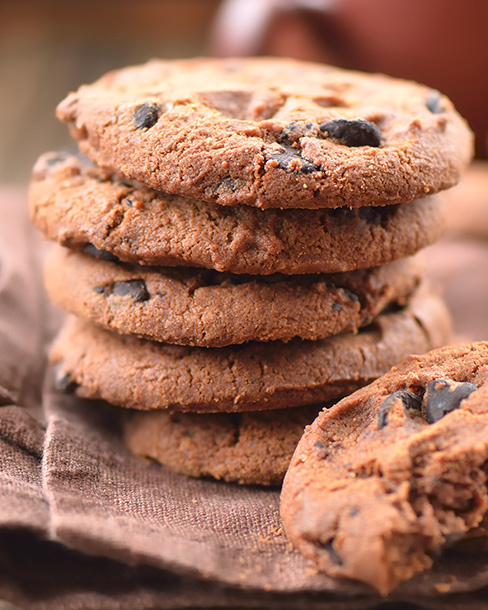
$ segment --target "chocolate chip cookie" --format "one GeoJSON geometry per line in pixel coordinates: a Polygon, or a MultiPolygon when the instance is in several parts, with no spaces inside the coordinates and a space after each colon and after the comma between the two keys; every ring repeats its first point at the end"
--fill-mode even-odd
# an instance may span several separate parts
{"type": "Polygon", "coordinates": [[[380,379],[339,402],[328,411],[324,411],[306,431],[297,448],[285,479],[281,501],[281,514],[288,537],[296,547],[322,570],[333,576],[354,578],[366,582],[385,594],[402,581],[430,567],[442,548],[461,538],[480,524],[488,509],[487,465],[488,457],[488,342],[443,347],[423,356],[411,356],[380,379]]]}
{"type": "Polygon", "coordinates": [[[379,316],[373,323],[355,334],[349,333],[317,341],[294,340],[289,342],[251,343],[241,346],[217,348],[199,348],[164,344],[109,332],[85,320],[70,318],[53,345],[50,361],[58,367],[58,379],[62,386],[74,391],[80,396],[103,399],[113,404],[136,409],[147,410],[168,408],[181,411],[212,412],[224,411],[233,412],[271,409],[315,404],[345,395],[377,378],[409,353],[422,353],[449,340],[450,320],[442,300],[431,294],[417,294],[404,309],[379,316]]]}
{"type": "Polygon", "coordinates": [[[115,263],[98,259],[55,246],[47,260],[44,277],[48,294],[55,304],[78,316],[89,319],[106,328],[162,342],[207,347],[219,347],[253,341],[290,340],[296,337],[308,340],[315,340],[348,331],[355,331],[370,322],[390,303],[403,304],[419,285],[424,265],[417,259],[403,259],[381,267],[338,274],[294,276],[249,276],[186,268],[163,268],[115,263]]]}
{"type": "Polygon", "coordinates": [[[205,267],[221,271],[264,275],[273,274],[333,273],[380,265],[412,254],[437,240],[444,231],[444,208],[437,195],[397,206],[331,210],[260,210],[242,206],[230,208],[163,194],[126,181],[118,176],[95,167],[78,156],[67,153],[47,153],[40,158],[34,169],[30,195],[32,221],[47,238],[74,249],[85,250],[111,260],[161,265],[205,267]]]}
{"type": "Polygon", "coordinates": [[[82,151],[101,166],[112,168],[157,190],[225,205],[249,205],[264,208],[304,208],[377,206],[405,202],[453,186],[472,155],[472,135],[464,120],[457,114],[448,98],[422,85],[378,75],[363,74],[321,65],[280,58],[250,58],[246,59],[197,59],[178,61],[154,60],[144,65],[111,72],[93,84],[83,86],[59,104],[56,115],[69,126],[82,151]]]}
{"type": "Polygon", "coordinates": [[[125,422],[125,440],[131,452],[137,456],[157,461],[172,471],[195,477],[211,477],[222,480],[244,484],[270,485],[277,486],[281,484],[294,450],[306,425],[310,424],[318,414],[320,407],[309,406],[300,408],[248,413],[234,413],[204,414],[157,411],[135,414],[125,422]]]}

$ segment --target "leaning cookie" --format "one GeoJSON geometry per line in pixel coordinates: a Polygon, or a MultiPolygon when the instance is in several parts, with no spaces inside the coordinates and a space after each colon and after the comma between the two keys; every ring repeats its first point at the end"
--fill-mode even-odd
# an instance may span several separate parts
{"type": "Polygon", "coordinates": [[[464,120],[457,114],[449,100],[428,87],[379,75],[368,75],[317,64],[277,58],[250,58],[246,59],[198,59],[179,61],[152,61],[144,65],[112,72],[69,95],[58,107],[57,116],[68,124],[82,151],[101,166],[111,167],[158,190],[225,205],[290,208],[353,207],[402,203],[453,186],[472,155],[472,135],[464,120]]]}
{"type": "Polygon", "coordinates": [[[103,399],[115,405],[143,410],[164,409],[203,412],[264,410],[315,404],[345,395],[378,377],[410,353],[421,353],[447,342],[450,334],[450,319],[442,300],[432,295],[424,294],[413,297],[405,308],[393,313],[380,315],[373,323],[356,334],[348,333],[317,341],[301,341],[257,343],[219,348],[199,348],[164,344],[109,332],[81,319],[69,318],[53,346],[50,358],[52,364],[58,365],[58,379],[61,385],[83,397],[103,399]]]}
{"type": "Polygon", "coordinates": [[[488,445],[488,342],[441,348],[422,356],[411,356],[379,380],[344,399],[328,411],[324,411],[306,431],[297,448],[285,479],[281,500],[282,519],[290,541],[321,570],[333,576],[354,578],[366,582],[385,595],[399,583],[432,566],[435,557],[444,547],[461,538],[480,524],[488,509],[487,473],[488,445]]]}
{"type": "Polygon", "coordinates": [[[208,477],[243,484],[271,485],[276,486],[281,484],[294,450],[306,426],[315,419],[321,407],[308,406],[299,408],[239,414],[235,413],[203,414],[160,411],[133,414],[125,423],[125,440],[129,449],[134,455],[159,462],[172,471],[195,477],[208,477]]]}
{"type": "Polygon", "coordinates": [[[87,255],[55,247],[48,258],[44,274],[47,291],[54,303],[77,316],[90,319],[106,328],[162,342],[207,347],[219,347],[253,341],[290,340],[297,337],[307,340],[315,340],[348,331],[355,331],[370,322],[387,306],[394,303],[403,305],[418,286],[422,276],[423,266],[418,259],[399,260],[381,267],[338,274],[291,276],[246,276],[187,268],[162,268],[122,264],[96,259],[87,255]]]}
{"type": "Polygon", "coordinates": [[[30,189],[31,219],[46,237],[70,248],[92,252],[109,259],[153,265],[201,267],[230,272],[266,275],[277,273],[291,274],[340,272],[380,265],[411,255],[437,240],[443,234],[445,222],[443,202],[438,195],[396,206],[333,210],[260,210],[242,206],[227,208],[214,204],[172,196],[123,181],[121,177],[95,167],[81,156],[62,152],[43,154],[36,164],[30,189]]]}

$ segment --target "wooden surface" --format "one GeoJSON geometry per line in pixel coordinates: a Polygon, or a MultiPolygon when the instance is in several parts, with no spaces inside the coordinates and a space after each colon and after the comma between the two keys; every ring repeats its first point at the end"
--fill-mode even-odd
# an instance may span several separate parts
{"type": "Polygon", "coordinates": [[[152,57],[188,57],[206,53],[209,30],[221,0],[140,0],[136,3],[128,0],[0,0],[0,183],[26,185],[32,165],[41,153],[71,143],[66,128],[54,118],[54,111],[57,104],[67,93],[85,82],[90,82],[109,70],[131,64],[143,62],[152,57]]]}

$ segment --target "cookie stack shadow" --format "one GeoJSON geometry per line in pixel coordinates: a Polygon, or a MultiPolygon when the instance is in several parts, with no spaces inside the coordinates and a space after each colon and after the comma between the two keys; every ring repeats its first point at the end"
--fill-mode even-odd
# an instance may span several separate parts
{"type": "MultiPolygon", "coordinates": [[[[303,430],[324,406],[373,381],[410,353],[422,353],[449,342],[450,319],[442,300],[422,286],[422,263],[414,254],[437,239],[443,231],[443,209],[438,195],[412,189],[413,196],[375,198],[366,192],[362,202],[345,197],[341,205],[319,185],[328,174],[305,146],[314,139],[330,148],[331,160],[340,166],[336,151],[348,153],[376,151],[388,146],[387,120],[372,112],[344,112],[337,93],[339,80],[355,80],[347,72],[332,72],[329,106],[314,99],[314,110],[303,120],[303,109],[292,109],[269,121],[253,119],[273,140],[261,160],[270,186],[254,206],[247,189],[238,188],[250,171],[225,170],[216,132],[190,123],[180,149],[190,148],[198,130],[200,156],[216,166],[213,190],[201,185],[199,198],[194,196],[196,181],[188,188],[183,154],[178,180],[163,171],[155,184],[152,152],[131,144],[160,128],[163,143],[172,120],[181,127],[175,101],[153,92],[182,67],[178,62],[154,62],[142,68],[136,100],[125,103],[129,119],[108,120],[95,106],[90,113],[106,127],[94,137],[95,127],[83,115],[83,88],[60,105],[58,115],[69,124],[84,153],[62,152],[43,154],[34,169],[30,192],[32,220],[47,239],[57,242],[46,261],[45,284],[51,300],[70,314],[52,348],[50,357],[61,388],[87,398],[102,399],[126,410],[126,443],[134,454],[157,461],[176,472],[248,484],[279,485],[303,430]],[[111,153],[103,138],[118,122],[121,139],[111,153]],[[306,190],[313,177],[319,195],[314,204],[296,195],[306,190]],[[125,147],[132,150],[122,162],[117,153],[125,147]],[[139,160],[131,166],[132,152],[139,160]]],[[[210,62],[219,77],[216,87],[225,93],[215,109],[216,95],[194,94],[194,105],[212,125],[217,121],[240,130],[264,102],[246,108],[249,116],[229,119],[228,112],[241,100],[242,92],[229,93],[224,80],[240,78],[217,62],[210,62]]],[[[443,97],[432,110],[428,90],[421,89],[428,118],[438,122],[452,111],[443,97]]],[[[243,73],[267,70],[270,66],[250,60],[242,64],[243,73]]],[[[379,193],[385,176],[369,172],[370,191],[379,193]]],[[[187,62],[185,70],[197,76],[202,64],[187,62]]],[[[342,178],[344,192],[356,193],[356,186],[342,178]]],[[[100,81],[105,88],[113,83],[113,76],[100,81]]],[[[121,94],[121,85],[114,87],[114,98],[121,94]]],[[[453,178],[437,181],[445,188],[453,178]]],[[[319,70],[304,63],[300,70],[319,70]]]]}

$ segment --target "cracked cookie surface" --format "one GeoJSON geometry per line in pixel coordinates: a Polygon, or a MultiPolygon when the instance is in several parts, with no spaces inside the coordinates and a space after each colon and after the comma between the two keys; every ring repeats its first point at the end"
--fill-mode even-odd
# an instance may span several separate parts
{"type": "Polygon", "coordinates": [[[277,58],[169,60],[154,60],[146,64],[109,73],[93,84],[83,86],[60,103],[56,115],[68,124],[82,151],[101,166],[116,169],[129,178],[138,180],[155,189],[219,204],[285,208],[355,207],[401,203],[453,186],[472,155],[472,135],[464,120],[459,116],[448,99],[428,87],[379,75],[368,75],[317,64],[277,58]]]}
{"type": "Polygon", "coordinates": [[[47,292],[55,304],[80,317],[89,319],[106,328],[162,342],[207,347],[219,347],[254,341],[290,340],[297,337],[308,340],[316,340],[344,332],[355,331],[372,321],[384,308],[393,303],[403,305],[421,282],[423,264],[418,259],[403,259],[381,267],[338,274],[290,276],[250,276],[187,268],[165,268],[115,263],[55,246],[47,259],[44,275],[47,292]]]}
{"type": "Polygon", "coordinates": [[[430,567],[440,551],[480,525],[488,509],[488,434],[488,342],[445,347],[420,356],[411,356],[380,379],[339,402],[328,411],[323,411],[300,440],[286,476],[281,497],[281,513],[287,534],[292,543],[320,569],[333,576],[354,578],[366,582],[385,595],[399,583],[430,567]]]}
{"type": "Polygon", "coordinates": [[[121,177],[97,168],[81,156],[61,152],[43,154],[35,165],[30,191],[31,219],[46,237],[73,249],[94,251],[93,246],[109,259],[153,265],[193,266],[233,272],[265,275],[272,274],[334,273],[381,265],[410,255],[435,241],[442,235],[445,226],[443,203],[438,195],[396,206],[330,210],[259,210],[246,206],[226,207],[165,194],[125,181],[121,177]]]}
{"type": "Polygon", "coordinates": [[[408,354],[424,352],[449,341],[450,319],[442,300],[421,290],[410,299],[406,307],[396,312],[380,315],[373,323],[354,334],[348,333],[322,340],[258,343],[218,348],[187,347],[160,343],[114,333],[77,318],[69,319],[53,345],[50,356],[51,364],[58,365],[58,378],[63,386],[83,397],[103,399],[116,405],[142,410],[165,409],[206,412],[262,410],[315,404],[345,395],[375,379],[408,354]]]}

